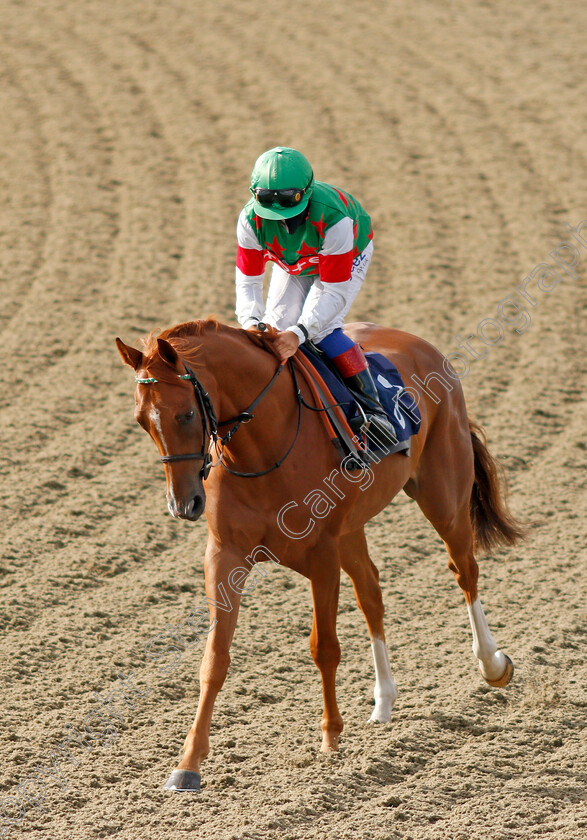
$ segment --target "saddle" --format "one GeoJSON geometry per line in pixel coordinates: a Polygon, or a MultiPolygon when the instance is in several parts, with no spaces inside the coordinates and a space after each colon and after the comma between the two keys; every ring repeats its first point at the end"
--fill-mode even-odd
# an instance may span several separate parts
{"type": "Polygon", "coordinates": [[[347,464],[350,469],[362,469],[390,454],[401,452],[410,455],[410,438],[419,432],[421,420],[420,413],[414,400],[406,390],[397,368],[381,354],[369,352],[365,354],[383,406],[395,430],[395,439],[382,439],[370,429],[360,404],[353,394],[347,387],[334,365],[311,341],[306,341],[293,358],[297,368],[307,381],[331,441],[343,459],[348,458],[347,464]]]}

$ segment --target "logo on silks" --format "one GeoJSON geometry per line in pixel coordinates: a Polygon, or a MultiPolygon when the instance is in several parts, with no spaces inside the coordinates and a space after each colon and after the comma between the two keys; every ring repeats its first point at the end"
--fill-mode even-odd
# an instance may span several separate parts
{"type": "Polygon", "coordinates": [[[300,258],[295,264],[291,265],[283,261],[274,255],[272,252],[268,251],[265,256],[265,261],[270,261],[275,263],[287,273],[293,275],[299,274],[305,270],[311,268],[317,268],[319,263],[319,258],[317,254],[312,253],[312,255],[300,258]]]}
{"type": "Polygon", "coordinates": [[[385,388],[390,391],[395,390],[396,393],[390,395],[394,405],[393,414],[394,417],[404,430],[406,427],[405,417],[400,409],[399,400],[400,396],[406,391],[402,386],[389,382],[387,378],[382,374],[378,374],[376,378],[379,383],[385,388]]]}

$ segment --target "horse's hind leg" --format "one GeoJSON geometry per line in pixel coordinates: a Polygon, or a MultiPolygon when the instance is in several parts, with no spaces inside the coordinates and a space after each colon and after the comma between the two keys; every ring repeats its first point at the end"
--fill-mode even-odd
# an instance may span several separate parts
{"type": "Polygon", "coordinates": [[[473,538],[468,505],[460,511],[455,523],[447,528],[443,526],[439,531],[449,554],[449,567],[454,573],[458,583],[464,593],[473,637],[473,652],[477,659],[482,676],[491,686],[504,686],[508,684],[513,674],[513,663],[503,652],[499,650],[491,632],[477,590],[478,568],[473,551],[473,538]]]}
{"type": "Polygon", "coordinates": [[[449,557],[448,565],[464,594],[473,635],[473,651],[484,679],[492,686],[506,686],[513,676],[513,662],[498,647],[490,631],[477,590],[478,567],[474,554],[474,542],[470,511],[470,501],[473,478],[472,452],[466,449],[459,453],[453,452],[448,459],[446,451],[428,455],[420,469],[417,482],[409,481],[404,490],[417,501],[424,514],[444,541],[449,557]]]}
{"type": "Polygon", "coordinates": [[[364,614],[370,633],[376,678],[374,691],[375,707],[370,719],[371,722],[388,722],[391,717],[392,707],[397,695],[397,690],[391,671],[383,624],[384,608],[378,570],[370,559],[363,529],[341,538],[340,545],[341,566],[352,580],[357,601],[364,614]]]}

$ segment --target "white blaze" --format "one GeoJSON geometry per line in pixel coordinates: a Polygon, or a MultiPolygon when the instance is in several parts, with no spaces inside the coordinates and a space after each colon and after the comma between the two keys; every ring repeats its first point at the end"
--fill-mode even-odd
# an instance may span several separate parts
{"type": "Polygon", "coordinates": [[[163,436],[161,423],[161,419],[159,409],[152,407],[149,412],[149,418],[156,430],[158,434],[161,445],[163,449],[164,455],[168,455],[167,447],[163,436]]]}

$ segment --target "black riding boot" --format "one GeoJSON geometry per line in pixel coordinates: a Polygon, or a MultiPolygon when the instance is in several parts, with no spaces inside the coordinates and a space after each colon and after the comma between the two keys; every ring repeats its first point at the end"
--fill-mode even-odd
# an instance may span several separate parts
{"type": "Polygon", "coordinates": [[[345,378],[345,383],[351,391],[363,409],[367,418],[366,424],[362,417],[356,418],[349,423],[354,432],[362,431],[366,433],[368,431],[371,438],[376,440],[383,446],[396,443],[397,439],[394,428],[387,416],[381,404],[378,393],[369,368],[362,371],[350,377],[345,378]]]}

